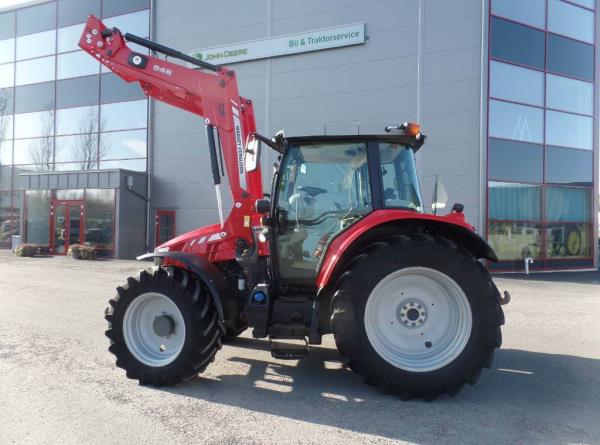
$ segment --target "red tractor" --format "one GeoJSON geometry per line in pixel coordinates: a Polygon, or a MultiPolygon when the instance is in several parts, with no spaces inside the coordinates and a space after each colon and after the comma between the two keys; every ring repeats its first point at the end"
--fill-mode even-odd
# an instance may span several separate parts
{"type": "Polygon", "coordinates": [[[235,72],[225,67],[212,65],[148,40],[107,27],[91,15],[78,45],[127,82],[138,82],[146,95],[204,117],[221,222],[180,235],[137,259],[154,259],[154,267],[126,280],[106,310],[111,351],[116,357],[116,365],[142,384],[172,385],[203,372],[224,343],[250,327],[255,338],[270,338],[273,358],[298,360],[309,354],[309,344],[320,344],[323,335],[333,333],[338,350],[350,368],[370,384],[387,393],[430,400],[444,393],[455,395],[465,383],[475,384],[482,368],[491,366],[495,349],[501,346],[502,304],[508,300],[501,297],[487,270],[477,259],[497,260],[494,252],[465,220],[459,203],[444,217],[424,213],[413,155],[426,141],[417,124],[388,127],[384,135],[286,137],[281,133],[270,139],[257,133],[251,100],[239,96],[235,72]],[[270,195],[263,193],[260,164],[261,144],[279,153],[270,195]],[[228,178],[234,203],[224,219],[219,188],[222,175],[228,178]],[[127,41],[194,65],[194,69],[129,49],[127,41]]]}

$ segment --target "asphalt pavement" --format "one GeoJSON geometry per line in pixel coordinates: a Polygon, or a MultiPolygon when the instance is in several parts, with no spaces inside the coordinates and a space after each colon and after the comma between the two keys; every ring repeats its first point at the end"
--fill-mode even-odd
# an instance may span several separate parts
{"type": "Polygon", "coordinates": [[[381,395],[343,367],[330,335],[304,361],[280,361],[270,357],[267,341],[252,339],[248,333],[222,349],[205,373],[188,382],[171,388],[145,387],[125,378],[124,372],[113,365],[113,356],[108,353],[103,311],[116,286],[144,265],[131,261],[79,261],[68,258],[19,258],[0,250],[0,444],[158,444],[183,443],[212,444],[370,443],[469,444],[553,444],[600,443],[600,272],[495,276],[496,285],[511,292],[513,301],[505,307],[506,319],[503,348],[498,352],[492,369],[484,371],[477,385],[465,387],[456,398],[443,397],[431,403],[420,401],[403,402],[397,397],[381,395]]]}

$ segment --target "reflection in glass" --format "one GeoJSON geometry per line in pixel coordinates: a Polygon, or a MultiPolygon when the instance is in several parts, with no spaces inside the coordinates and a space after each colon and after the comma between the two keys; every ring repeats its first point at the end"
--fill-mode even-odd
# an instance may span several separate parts
{"type": "Polygon", "coordinates": [[[55,194],[56,200],[82,200],[84,197],[84,189],[66,189],[64,190],[56,190],[55,194]]]}
{"type": "Polygon", "coordinates": [[[523,0],[492,0],[492,14],[512,19],[519,22],[535,26],[539,28],[545,28],[545,20],[546,0],[528,0],[524,3],[523,0]]]}
{"type": "MultiPolygon", "coordinates": [[[[0,140],[0,166],[12,165],[12,147],[13,141],[9,140],[0,140]]],[[[10,182],[7,187],[0,185],[0,189],[10,188],[10,182]]]]}
{"type": "Polygon", "coordinates": [[[41,172],[52,171],[53,154],[53,137],[40,137],[42,138],[14,140],[14,164],[31,164],[30,172],[31,171],[41,172]]]}
{"type": "MultiPolygon", "coordinates": [[[[381,171],[384,196],[384,203],[386,207],[396,207],[422,211],[422,206],[418,181],[414,158],[414,152],[410,148],[395,144],[379,143],[379,156],[381,163],[381,171]]],[[[363,200],[370,202],[371,198],[369,193],[363,200]]],[[[363,188],[368,191],[368,186],[364,183],[363,188]]],[[[369,179],[365,177],[364,180],[369,179]]]]}
{"type": "Polygon", "coordinates": [[[130,160],[103,161],[100,162],[100,170],[121,169],[144,172],[146,170],[146,159],[134,159],[130,160]]]}
{"type": "Polygon", "coordinates": [[[16,43],[16,59],[19,60],[28,59],[52,54],[55,52],[56,34],[56,29],[18,37],[16,43]]]}
{"type": "Polygon", "coordinates": [[[98,62],[83,51],[71,52],[73,53],[62,54],[57,56],[57,79],[63,79],[77,77],[87,76],[99,73],[99,62],[98,62]]]}
{"type": "Polygon", "coordinates": [[[595,0],[569,0],[573,3],[575,3],[588,8],[593,9],[595,8],[595,0]]]}
{"type": "Polygon", "coordinates": [[[11,192],[0,192],[0,248],[9,248],[11,244],[11,237],[14,233],[14,225],[12,209],[12,196],[11,192]]]}
{"type": "Polygon", "coordinates": [[[90,106],[60,109],[56,110],[56,135],[63,135],[83,133],[89,133],[91,127],[96,128],[92,131],[98,131],[98,105],[90,106]]]}
{"type": "Polygon", "coordinates": [[[593,118],[548,110],[546,113],[546,144],[553,145],[567,147],[588,149],[593,150],[593,118]]]}
{"type": "Polygon", "coordinates": [[[17,62],[16,65],[16,85],[22,85],[34,83],[43,82],[54,80],[55,76],[55,56],[47,57],[17,62]]]}
{"type": "Polygon", "coordinates": [[[542,69],[544,68],[545,37],[545,33],[525,26],[494,17],[491,18],[491,57],[496,58],[542,69]]]}
{"type": "Polygon", "coordinates": [[[563,37],[551,34],[548,34],[547,63],[547,69],[553,73],[562,74],[587,80],[594,81],[594,46],[579,42],[563,37]]]}
{"type": "Polygon", "coordinates": [[[110,189],[87,189],[85,193],[85,244],[94,246],[98,251],[99,256],[111,257],[114,246],[114,190],[110,189]]]}
{"type": "Polygon", "coordinates": [[[147,154],[146,138],[147,134],[147,130],[135,130],[133,131],[126,131],[102,133],[100,137],[100,144],[106,147],[106,152],[101,155],[101,160],[108,159],[144,158],[147,154]]]}
{"type": "Polygon", "coordinates": [[[14,88],[4,88],[0,90],[0,116],[13,113],[13,108],[14,88]]]}
{"type": "Polygon", "coordinates": [[[542,72],[495,61],[491,61],[490,68],[490,96],[496,98],[510,100],[534,105],[543,106],[544,102],[544,76],[542,72]]]}
{"type": "Polygon", "coordinates": [[[97,104],[99,100],[99,76],[96,75],[62,80],[56,82],[57,87],[56,96],[56,107],[61,108],[74,107],[97,104]]]}
{"type": "Polygon", "coordinates": [[[543,182],[543,146],[541,145],[490,138],[488,155],[489,175],[490,179],[539,183],[543,182]]]}
{"type": "Polygon", "coordinates": [[[54,111],[50,110],[46,111],[18,114],[14,115],[15,123],[15,127],[14,134],[15,138],[28,138],[50,136],[54,134],[54,111]]]}
{"type": "Polygon", "coordinates": [[[16,87],[15,92],[15,113],[26,113],[54,109],[55,101],[55,82],[43,82],[45,83],[40,83],[16,87]]]}
{"type": "Polygon", "coordinates": [[[499,260],[521,260],[528,257],[538,259],[541,257],[542,245],[542,233],[541,224],[537,223],[521,222],[506,222],[490,221],[489,226],[488,239],[491,246],[498,256],[499,260]]]}
{"type": "Polygon", "coordinates": [[[8,88],[14,86],[14,64],[12,63],[0,65],[0,88],[8,88]]]}
{"type": "Polygon", "coordinates": [[[551,183],[561,183],[567,185],[575,185],[592,187],[593,181],[593,153],[590,151],[577,150],[565,148],[553,147],[547,147],[546,152],[546,182],[551,183]]]}
{"type": "Polygon", "coordinates": [[[593,84],[587,82],[550,74],[547,74],[547,101],[546,106],[550,108],[584,114],[593,115],[593,84]]]}
{"type": "Polygon", "coordinates": [[[553,186],[546,189],[545,204],[546,220],[556,222],[568,221],[569,222],[591,222],[591,190],[587,189],[570,187],[555,187],[553,186]]]}
{"type": "Polygon", "coordinates": [[[51,196],[49,191],[37,191],[29,190],[25,192],[26,194],[26,221],[25,242],[30,243],[48,245],[50,229],[49,225],[50,205],[51,196]]]}
{"type": "Polygon", "coordinates": [[[13,138],[13,115],[0,115],[0,142],[13,138]]]}
{"type": "Polygon", "coordinates": [[[593,44],[594,42],[594,13],[590,11],[566,3],[558,0],[548,0],[548,31],[567,36],[575,39],[584,41],[593,44]]]}
{"type": "Polygon", "coordinates": [[[15,33],[15,12],[9,12],[0,14],[0,39],[5,39],[14,37],[15,33]]]}
{"type": "Polygon", "coordinates": [[[104,24],[109,28],[117,27],[119,30],[142,37],[148,37],[149,33],[149,11],[148,9],[132,13],[111,17],[103,20],[104,24]]]}
{"type": "Polygon", "coordinates": [[[125,1],[121,0],[103,0],[103,17],[110,17],[115,15],[122,14],[132,11],[140,10],[146,8],[150,6],[149,0],[129,0],[125,1]]]}
{"type": "Polygon", "coordinates": [[[125,130],[126,129],[145,128],[147,125],[147,100],[134,101],[106,104],[101,106],[101,113],[103,121],[103,131],[125,130]]]}
{"type": "Polygon", "coordinates": [[[98,163],[98,137],[97,133],[84,133],[79,135],[69,136],[57,136],[55,140],[55,162],[75,162],[77,170],[97,169],[98,163]]]}
{"type": "Polygon", "coordinates": [[[13,62],[15,57],[14,52],[15,52],[14,48],[15,40],[13,39],[5,39],[0,41],[0,63],[13,62]]]}
{"type": "Polygon", "coordinates": [[[553,224],[546,225],[546,256],[549,258],[562,258],[591,257],[590,225],[586,224],[574,224],[570,223],[564,224],[553,224]]]}
{"type": "Polygon", "coordinates": [[[128,83],[113,73],[101,74],[101,103],[107,103],[143,99],[145,98],[143,91],[137,83],[128,83]]]}
{"type": "Polygon", "coordinates": [[[499,220],[515,220],[536,221],[541,219],[541,187],[536,185],[531,185],[514,183],[490,182],[488,191],[489,197],[489,218],[499,220]]]}
{"type": "MultiPolygon", "coordinates": [[[[13,168],[10,166],[4,166],[0,165],[0,190],[9,190],[13,187],[11,187],[12,173],[13,168]]],[[[15,175],[19,173],[15,172],[15,175]]]]}
{"type": "Polygon", "coordinates": [[[543,110],[536,108],[505,102],[490,100],[489,105],[489,130],[490,136],[495,137],[517,140],[526,142],[543,143],[543,110]]]}
{"type": "Polygon", "coordinates": [[[74,24],[85,22],[90,14],[100,17],[100,0],[60,0],[58,3],[58,26],[63,27],[74,24]]]}
{"type": "Polygon", "coordinates": [[[80,49],[78,43],[80,39],[84,29],[85,23],[82,23],[58,29],[57,44],[57,52],[60,53],[71,51],[76,51],[80,49]]]}
{"type": "Polygon", "coordinates": [[[21,36],[48,30],[56,28],[56,2],[51,2],[40,5],[17,10],[17,35],[21,36]]]}

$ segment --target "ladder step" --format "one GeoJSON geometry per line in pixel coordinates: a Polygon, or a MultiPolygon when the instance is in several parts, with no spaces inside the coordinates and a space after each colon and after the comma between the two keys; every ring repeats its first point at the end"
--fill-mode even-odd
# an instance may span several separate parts
{"type": "Polygon", "coordinates": [[[271,354],[273,358],[287,360],[295,360],[304,358],[308,356],[310,351],[309,348],[308,343],[305,338],[302,338],[302,344],[285,342],[287,343],[272,341],[271,339],[271,354]]]}

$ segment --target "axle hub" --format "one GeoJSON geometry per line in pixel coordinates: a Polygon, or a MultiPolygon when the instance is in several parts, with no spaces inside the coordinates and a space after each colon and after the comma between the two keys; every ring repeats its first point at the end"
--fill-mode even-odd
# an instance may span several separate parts
{"type": "Polygon", "coordinates": [[[163,337],[167,337],[175,332],[175,320],[170,316],[165,314],[155,318],[153,323],[153,327],[154,333],[158,336],[163,337]]]}
{"type": "Polygon", "coordinates": [[[422,326],[427,318],[427,312],[424,304],[416,299],[412,299],[402,302],[398,309],[398,318],[401,324],[402,325],[410,328],[422,326]]]}

